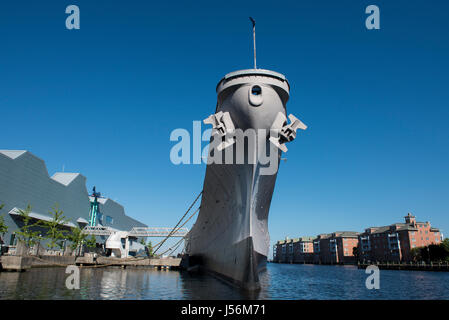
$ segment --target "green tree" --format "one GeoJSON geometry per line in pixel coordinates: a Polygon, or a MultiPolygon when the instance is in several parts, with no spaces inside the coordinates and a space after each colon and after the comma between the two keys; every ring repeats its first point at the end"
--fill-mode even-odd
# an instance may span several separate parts
{"type": "Polygon", "coordinates": [[[437,261],[449,261],[449,239],[446,239],[437,245],[435,244],[431,244],[427,246],[415,248],[411,249],[411,254],[414,261],[419,261],[417,262],[425,261],[429,262],[432,261],[436,262],[437,261]]]}
{"type": "Polygon", "coordinates": [[[49,221],[43,221],[42,223],[43,227],[47,229],[46,236],[45,238],[49,240],[47,246],[50,250],[58,247],[61,249],[63,248],[63,241],[66,237],[67,232],[64,228],[64,224],[68,222],[65,216],[63,216],[63,211],[59,209],[56,204],[52,211],[48,212],[52,215],[52,219],[49,221]]]}
{"type": "Polygon", "coordinates": [[[146,250],[149,257],[152,257],[153,255],[153,249],[151,241],[149,241],[147,245],[146,243],[146,250]]]}
{"type": "Polygon", "coordinates": [[[449,238],[445,238],[439,245],[440,249],[441,249],[442,255],[441,260],[449,262],[449,238]]]}
{"type": "Polygon", "coordinates": [[[353,251],[352,249],[353,252],[352,252],[354,256],[356,261],[360,260],[359,259],[359,251],[358,247],[353,247],[353,251]]]}
{"type": "Polygon", "coordinates": [[[75,227],[71,229],[71,231],[67,236],[68,240],[71,242],[70,247],[71,249],[75,251],[76,249],[75,256],[77,256],[80,254],[81,248],[84,244],[88,247],[92,248],[96,247],[96,238],[93,234],[88,240],[88,234],[84,233],[82,228],[76,227],[75,227]]]}
{"type": "Polygon", "coordinates": [[[87,247],[91,248],[95,248],[96,246],[96,238],[93,234],[86,242],[87,247]]]}
{"type": "Polygon", "coordinates": [[[449,255],[449,238],[445,238],[440,244],[440,245],[449,255]]]}
{"type": "Polygon", "coordinates": [[[410,255],[411,255],[413,261],[415,262],[422,261],[422,248],[418,247],[414,248],[413,247],[410,251],[410,255]]]}
{"type": "Polygon", "coordinates": [[[39,221],[34,223],[33,224],[33,219],[30,215],[31,211],[31,206],[28,204],[26,210],[18,209],[18,211],[23,223],[22,225],[16,233],[18,240],[24,243],[28,247],[32,246],[42,239],[39,232],[32,229],[40,225],[39,221]]]}
{"type": "MultiPolygon", "coordinates": [[[[3,215],[0,215],[0,233],[3,239],[4,235],[8,232],[8,226],[5,224],[3,215]]],[[[4,204],[1,204],[0,207],[0,211],[4,206],[4,204]]]]}
{"type": "Polygon", "coordinates": [[[67,237],[68,239],[71,243],[70,245],[71,249],[75,250],[78,247],[85,243],[88,235],[84,233],[82,229],[78,227],[74,227],[68,235],[67,233],[67,237]]]}

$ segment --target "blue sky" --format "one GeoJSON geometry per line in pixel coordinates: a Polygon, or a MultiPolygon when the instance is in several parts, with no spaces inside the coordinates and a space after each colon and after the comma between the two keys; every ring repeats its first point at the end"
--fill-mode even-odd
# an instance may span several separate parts
{"type": "Polygon", "coordinates": [[[50,175],[57,171],[80,172],[86,176],[89,190],[94,184],[104,195],[123,203],[127,213],[151,226],[173,226],[202,187],[206,165],[173,165],[170,161],[170,132],[177,128],[191,129],[193,120],[201,120],[213,113],[216,102],[215,85],[226,73],[252,67],[251,15],[257,20],[257,66],[285,74],[291,85],[291,98],[286,108],[310,127],[291,144],[280,169],[271,207],[269,225],[272,243],[279,239],[343,230],[361,231],[366,227],[401,222],[408,211],[414,213],[420,221],[428,221],[449,233],[449,44],[448,3],[444,1],[222,1],[69,1],[18,1],[0,3],[0,149],[28,149],[46,161],[50,175]],[[380,7],[381,30],[365,29],[365,7],[374,3],[380,7]],[[65,8],[71,4],[79,5],[81,13],[81,30],[67,30],[65,8]]]}

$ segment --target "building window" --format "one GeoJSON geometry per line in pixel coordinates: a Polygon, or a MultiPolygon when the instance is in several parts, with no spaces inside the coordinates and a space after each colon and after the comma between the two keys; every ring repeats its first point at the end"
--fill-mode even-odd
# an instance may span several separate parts
{"type": "Polygon", "coordinates": [[[16,236],[13,232],[13,234],[11,234],[10,241],[10,245],[12,246],[16,245],[17,241],[16,240],[16,236]]]}
{"type": "Polygon", "coordinates": [[[103,224],[103,214],[102,213],[98,213],[97,218],[99,223],[102,224],[103,224]]]}
{"type": "Polygon", "coordinates": [[[114,221],[112,217],[108,216],[106,216],[106,223],[111,224],[113,224],[114,221]]]}

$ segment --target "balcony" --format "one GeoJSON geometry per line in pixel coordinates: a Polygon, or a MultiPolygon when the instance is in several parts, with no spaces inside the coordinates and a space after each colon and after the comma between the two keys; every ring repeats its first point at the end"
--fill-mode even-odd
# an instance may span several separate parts
{"type": "Polygon", "coordinates": [[[391,250],[396,251],[400,250],[400,244],[399,237],[398,233],[393,233],[395,234],[388,234],[388,248],[391,250]]]}

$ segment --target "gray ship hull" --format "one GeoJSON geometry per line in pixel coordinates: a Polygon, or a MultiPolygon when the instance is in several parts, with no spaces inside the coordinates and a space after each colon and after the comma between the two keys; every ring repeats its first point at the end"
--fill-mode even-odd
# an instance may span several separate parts
{"type": "Polygon", "coordinates": [[[258,176],[253,165],[222,165],[212,164],[207,167],[200,212],[194,227],[189,233],[188,242],[188,255],[197,257],[204,268],[226,278],[247,289],[257,289],[259,285],[258,273],[265,267],[269,247],[268,220],[268,214],[275,183],[276,176],[258,176]]]}
{"type": "MultiPolygon", "coordinates": [[[[285,118],[285,106],[289,93],[288,83],[282,75],[269,71],[256,69],[231,73],[221,80],[217,88],[218,98],[216,114],[228,112],[234,128],[243,130],[252,129],[264,129],[268,131],[256,132],[255,145],[245,142],[243,163],[237,161],[238,148],[236,143],[220,151],[212,145],[213,139],[220,139],[218,131],[212,134],[210,151],[203,188],[203,192],[200,211],[197,220],[186,238],[186,252],[191,262],[200,263],[202,268],[226,279],[246,289],[253,290],[260,288],[259,272],[265,269],[269,247],[268,215],[276,180],[281,151],[277,148],[273,148],[269,140],[269,128],[273,129],[273,124],[280,112],[285,118]],[[260,164],[259,159],[271,148],[276,169],[268,175],[262,173],[267,164],[260,164]],[[232,150],[232,162],[224,164],[226,150],[232,150]],[[210,161],[211,155],[222,159],[223,163],[214,163],[210,161]],[[255,161],[251,161],[251,154],[255,155],[255,161]]],[[[285,122],[281,121],[277,129],[281,129],[285,122]]],[[[227,141],[225,135],[220,141],[227,141]]]]}

